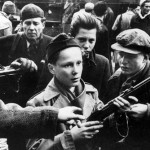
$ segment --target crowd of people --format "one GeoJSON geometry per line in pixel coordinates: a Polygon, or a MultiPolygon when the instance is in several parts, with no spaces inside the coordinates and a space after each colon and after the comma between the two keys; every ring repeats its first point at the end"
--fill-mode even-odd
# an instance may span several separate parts
{"type": "Polygon", "coordinates": [[[74,12],[74,4],[72,0],[66,0],[66,4],[64,4],[64,14],[62,22],[63,32],[53,37],[43,33],[45,26],[46,20],[44,12],[39,6],[31,3],[24,6],[20,12],[20,26],[21,30],[13,35],[11,17],[16,12],[16,8],[13,2],[7,0],[3,5],[1,14],[0,31],[1,35],[0,40],[0,64],[19,71],[19,73],[10,75],[2,76],[0,91],[0,149],[13,150],[116,150],[150,150],[150,132],[149,128],[150,124],[150,83],[143,84],[139,91],[124,98],[120,95],[124,93],[144,80],[150,77],[150,63],[149,59],[150,47],[149,24],[150,10],[150,0],[141,0],[139,5],[132,4],[128,4],[126,8],[126,12],[122,12],[115,19],[113,10],[109,7],[105,1],[99,1],[95,3],[84,3],[80,4],[80,10],[74,12]],[[87,120],[94,112],[100,112],[107,106],[110,113],[102,120],[87,120]]]}

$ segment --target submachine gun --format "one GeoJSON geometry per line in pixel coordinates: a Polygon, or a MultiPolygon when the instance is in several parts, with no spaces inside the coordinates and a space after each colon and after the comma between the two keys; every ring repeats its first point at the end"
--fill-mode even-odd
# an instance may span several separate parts
{"type": "MultiPolygon", "coordinates": [[[[114,100],[114,99],[112,100],[105,105],[104,106],[102,109],[91,114],[87,119],[87,121],[93,121],[95,120],[102,121],[111,114],[115,112],[116,110],[117,112],[117,107],[113,104],[114,100]]],[[[130,103],[130,99],[128,99],[128,96],[136,96],[136,95],[143,87],[144,86],[148,84],[150,84],[150,77],[146,78],[146,79],[142,81],[138,84],[129,88],[130,89],[127,89],[120,95],[117,97],[121,97],[128,100],[130,103]]],[[[133,104],[133,101],[132,102],[133,104]]]]}

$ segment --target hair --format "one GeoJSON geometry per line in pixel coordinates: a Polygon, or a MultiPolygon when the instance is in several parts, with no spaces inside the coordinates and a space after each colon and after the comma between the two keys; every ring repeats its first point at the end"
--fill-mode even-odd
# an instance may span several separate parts
{"type": "Polygon", "coordinates": [[[145,3],[149,3],[150,1],[150,0],[145,0],[141,5],[141,7],[144,7],[145,5],[145,3]]]}
{"type": "Polygon", "coordinates": [[[71,36],[75,37],[78,33],[80,28],[83,28],[88,30],[95,29],[98,31],[99,31],[99,23],[95,16],[92,15],[86,12],[84,13],[77,13],[79,14],[75,17],[73,17],[71,24],[70,30],[71,36]]]}
{"type": "Polygon", "coordinates": [[[80,9],[84,9],[86,2],[84,1],[80,2],[79,1],[79,5],[80,9]]]}
{"type": "Polygon", "coordinates": [[[11,14],[15,14],[16,12],[16,8],[15,4],[11,1],[5,1],[2,7],[2,12],[4,12],[8,15],[11,14]]]}
{"type": "Polygon", "coordinates": [[[136,9],[138,5],[136,4],[129,4],[129,8],[135,9],[135,7],[136,9]]]}
{"type": "Polygon", "coordinates": [[[101,16],[104,15],[108,7],[106,3],[107,2],[101,1],[100,1],[96,3],[94,7],[94,11],[97,16],[101,16]]]}

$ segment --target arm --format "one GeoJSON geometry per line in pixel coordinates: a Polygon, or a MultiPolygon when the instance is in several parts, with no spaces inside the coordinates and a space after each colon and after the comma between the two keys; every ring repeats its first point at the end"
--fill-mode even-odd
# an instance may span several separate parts
{"type": "Polygon", "coordinates": [[[59,109],[50,106],[36,107],[30,107],[30,106],[23,108],[18,105],[14,103],[10,103],[5,105],[1,100],[0,103],[0,137],[13,137],[20,136],[26,138],[35,138],[39,137],[48,138],[54,139],[53,138],[55,134],[55,129],[57,124],[57,120],[58,118],[59,122],[63,122],[72,119],[83,119],[85,118],[81,115],[76,114],[73,112],[80,111],[81,111],[81,109],[76,107],[67,107],[57,110],[59,109]]]}
{"type": "Polygon", "coordinates": [[[121,15],[118,15],[112,27],[112,29],[113,31],[117,30],[119,21],[121,15]]]}
{"type": "Polygon", "coordinates": [[[1,100],[0,102],[0,135],[1,137],[5,137],[21,135],[21,136],[29,138],[34,137],[45,137],[53,138],[55,134],[55,127],[57,123],[58,111],[59,110],[52,107],[35,107],[37,108],[29,107],[23,108],[16,104],[10,103],[12,104],[7,104],[5,105],[1,100]]]}

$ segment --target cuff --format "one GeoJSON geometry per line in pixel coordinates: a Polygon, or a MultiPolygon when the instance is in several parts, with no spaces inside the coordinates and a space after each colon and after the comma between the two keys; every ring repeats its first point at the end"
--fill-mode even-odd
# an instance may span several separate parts
{"type": "Polygon", "coordinates": [[[146,120],[150,120],[150,104],[148,102],[147,105],[147,110],[145,118],[146,120]]]}
{"type": "Polygon", "coordinates": [[[64,150],[76,150],[74,142],[70,131],[69,130],[65,130],[67,131],[64,131],[63,136],[60,137],[60,139],[62,146],[64,150]]]}

